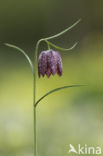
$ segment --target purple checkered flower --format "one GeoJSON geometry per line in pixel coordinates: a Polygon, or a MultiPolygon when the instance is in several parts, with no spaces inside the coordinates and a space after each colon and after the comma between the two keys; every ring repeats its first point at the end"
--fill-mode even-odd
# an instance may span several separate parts
{"type": "Polygon", "coordinates": [[[60,55],[59,52],[56,52],[50,49],[51,50],[44,51],[40,53],[38,61],[38,72],[39,78],[42,74],[43,78],[46,74],[48,78],[49,78],[52,73],[53,76],[56,72],[60,77],[62,74],[62,60],[60,55]]]}

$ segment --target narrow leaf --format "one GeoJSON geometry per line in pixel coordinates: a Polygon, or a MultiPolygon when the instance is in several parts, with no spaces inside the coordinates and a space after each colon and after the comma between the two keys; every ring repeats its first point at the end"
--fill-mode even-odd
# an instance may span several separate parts
{"type": "Polygon", "coordinates": [[[26,58],[27,60],[28,61],[33,73],[34,73],[33,66],[33,64],[31,60],[24,50],[23,50],[20,48],[14,45],[8,43],[4,43],[4,45],[15,49],[22,53],[26,58]]]}
{"type": "Polygon", "coordinates": [[[57,91],[68,88],[79,87],[86,86],[88,85],[73,85],[69,86],[65,86],[58,88],[52,90],[47,93],[43,96],[35,103],[35,108],[37,106],[40,101],[49,95],[57,91]]]}
{"type": "Polygon", "coordinates": [[[76,46],[78,43],[77,41],[72,47],[65,49],[67,48],[63,48],[56,45],[48,41],[46,41],[47,43],[48,44],[57,49],[62,51],[66,51],[73,50],[76,46]]]}
{"type": "Polygon", "coordinates": [[[77,21],[72,25],[66,29],[55,35],[50,37],[44,38],[44,40],[48,40],[56,38],[62,35],[73,28],[74,27],[82,20],[80,19],[77,21]]]}

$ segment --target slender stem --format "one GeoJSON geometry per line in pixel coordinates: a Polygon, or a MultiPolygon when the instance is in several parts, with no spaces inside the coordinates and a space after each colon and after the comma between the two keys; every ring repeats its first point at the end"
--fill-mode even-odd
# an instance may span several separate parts
{"type": "Polygon", "coordinates": [[[50,49],[50,45],[48,41],[47,40],[43,40],[47,43],[48,49],[49,51],[50,49]]]}
{"type": "Polygon", "coordinates": [[[36,45],[34,57],[34,71],[33,78],[34,76],[33,82],[33,86],[34,84],[33,89],[33,106],[34,110],[33,108],[34,118],[34,156],[37,156],[37,139],[36,126],[36,104],[35,106],[36,102],[36,83],[37,69],[37,58],[39,45],[42,40],[43,42],[43,39],[42,39],[38,41],[36,45]]]}
{"type": "MultiPolygon", "coordinates": [[[[33,107],[34,121],[34,156],[36,156],[37,150],[37,143],[36,139],[37,141],[36,136],[36,109],[35,104],[36,102],[36,72],[33,73],[35,73],[33,76],[34,77],[33,82],[33,107]]],[[[36,63],[35,63],[34,67],[34,71],[35,71],[36,67],[35,68],[36,63]]],[[[33,58],[35,58],[34,61],[36,62],[36,57],[33,58]]],[[[36,52],[35,51],[35,53],[36,53],[36,52]]]]}
{"type": "Polygon", "coordinates": [[[36,156],[36,150],[37,149],[36,145],[37,147],[36,142],[36,109],[35,105],[36,99],[36,75],[34,73],[33,77],[34,75],[33,84],[33,108],[34,122],[34,156],[36,156]]]}

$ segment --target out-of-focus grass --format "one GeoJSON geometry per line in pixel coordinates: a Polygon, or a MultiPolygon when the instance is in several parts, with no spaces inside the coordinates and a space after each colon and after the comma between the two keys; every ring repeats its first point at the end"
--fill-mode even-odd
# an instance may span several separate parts
{"type": "MultiPolygon", "coordinates": [[[[73,88],[67,89],[63,91],[58,92],[47,97],[38,105],[37,112],[38,145],[38,156],[59,156],[68,155],[69,145],[70,143],[74,145],[80,144],[96,145],[101,145],[103,138],[103,127],[102,123],[103,117],[103,112],[102,114],[103,106],[103,54],[102,52],[103,48],[102,41],[103,43],[103,38],[101,34],[89,34],[80,44],[81,48],[72,52],[66,52],[62,53],[63,59],[63,77],[59,78],[58,76],[51,77],[50,79],[44,78],[38,79],[37,86],[37,98],[41,97],[45,93],[50,90],[63,85],[80,84],[88,84],[88,87],[78,88],[73,88]]],[[[33,156],[33,122],[32,87],[32,75],[30,72],[29,66],[25,63],[23,63],[17,59],[16,61],[9,59],[7,62],[7,58],[2,57],[0,63],[1,61],[0,72],[0,155],[3,156],[33,156]]],[[[14,56],[19,58],[15,52],[14,56]]],[[[13,52],[8,51],[9,55],[13,52]]]]}

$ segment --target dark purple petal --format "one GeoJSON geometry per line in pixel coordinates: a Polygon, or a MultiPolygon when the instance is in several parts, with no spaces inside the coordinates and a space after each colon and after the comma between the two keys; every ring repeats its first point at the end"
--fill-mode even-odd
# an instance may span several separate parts
{"type": "Polygon", "coordinates": [[[60,55],[57,51],[57,73],[60,77],[62,74],[62,60],[60,55]]]}
{"type": "Polygon", "coordinates": [[[45,52],[42,52],[39,57],[38,64],[38,73],[40,78],[40,76],[41,74],[44,78],[45,73],[47,70],[47,56],[45,52]]]}
{"type": "Polygon", "coordinates": [[[56,55],[54,51],[50,50],[48,51],[47,60],[48,68],[50,68],[51,73],[54,75],[55,74],[57,70],[57,66],[56,55]]]}
{"type": "Polygon", "coordinates": [[[51,74],[51,71],[49,67],[46,72],[47,77],[49,78],[51,74]]]}
{"type": "Polygon", "coordinates": [[[49,78],[51,74],[54,75],[57,71],[57,73],[60,77],[62,74],[62,62],[61,57],[59,53],[52,50],[49,50],[41,52],[38,60],[38,72],[39,78],[41,74],[44,78],[45,73],[46,74],[48,78],[49,78]]]}
{"type": "Polygon", "coordinates": [[[41,69],[42,71],[41,66],[42,68],[41,63],[41,56],[40,54],[38,61],[38,72],[39,78],[41,74],[41,69]]]}
{"type": "Polygon", "coordinates": [[[57,71],[57,56],[56,52],[53,51],[53,53],[51,61],[52,67],[51,65],[51,69],[53,76],[57,71]]]}

